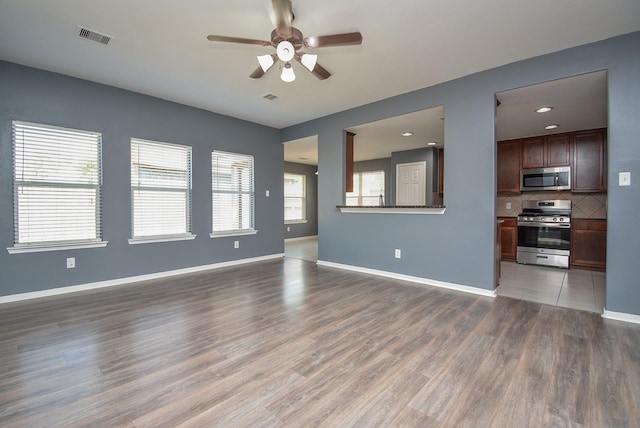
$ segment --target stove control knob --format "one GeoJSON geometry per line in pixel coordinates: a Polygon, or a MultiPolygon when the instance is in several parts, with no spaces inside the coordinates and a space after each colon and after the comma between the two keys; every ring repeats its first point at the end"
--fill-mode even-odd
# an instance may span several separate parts
{"type": "Polygon", "coordinates": [[[565,221],[563,220],[565,219],[561,217],[559,220],[561,222],[565,221]]]}
{"type": "Polygon", "coordinates": [[[554,222],[557,222],[558,220],[555,216],[553,219],[554,222]]]}

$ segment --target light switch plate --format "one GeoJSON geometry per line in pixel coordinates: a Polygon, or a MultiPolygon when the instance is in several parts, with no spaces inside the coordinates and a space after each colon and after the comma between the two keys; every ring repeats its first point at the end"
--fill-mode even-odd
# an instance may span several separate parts
{"type": "Polygon", "coordinates": [[[511,210],[512,206],[511,202],[506,202],[506,208],[507,210],[511,210]]]}
{"type": "Polygon", "coordinates": [[[631,184],[631,173],[629,172],[620,172],[619,175],[619,186],[630,186],[631,184]]]}
{"type": "Polygon", "coordinates": [[[266,190],[265,195],[267,197],[271,196],[270,195],[270,191],[268,190],[266,190]]]}

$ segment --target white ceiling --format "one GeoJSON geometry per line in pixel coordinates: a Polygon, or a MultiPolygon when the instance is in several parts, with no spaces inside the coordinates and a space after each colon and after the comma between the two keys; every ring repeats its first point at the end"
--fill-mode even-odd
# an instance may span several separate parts
{"type": "Polygon", "coordinates": [[[322,82],[296,64],[297,81],[288,84],[281,81],[275,69],[257,81],[248,77],[257,66],[255,55],[270,53],[272,48],[209,42],[205,36],[213,34],[268,40],[272,27],[264,0],[186,0],[179,2],[172,0],[0,0],[0,59],[61,73],[138,92],[279,128],[284,127],[519,60],[640,30],[640,2],[636,0],[467,0],[432,2],[416,0],[327,0],[321,1],[293,0],[294,24],[305,36],[333,34],[358,30],[363,34],[363,46],[323,48],[315,50],[322,65],[334,75],[322,82]],[[107,46],[76,38],[75,33],[78,24],[114,37],[107,46]],[[261,97],[269,93],[277,95],[279,100],[269,102],[261,97]]]}

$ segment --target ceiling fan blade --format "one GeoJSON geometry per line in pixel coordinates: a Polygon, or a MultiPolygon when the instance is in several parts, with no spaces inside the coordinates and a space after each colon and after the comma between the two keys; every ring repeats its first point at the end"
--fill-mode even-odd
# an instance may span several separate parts
{"type": "Polygon", "coordinates": [[[312,48],[336,46],[359,45],[362,43],[362,36],[360,32],[353,32],[351,33],[347,33],[313,37],[308,37],[304,39],[304,45],[307,47],[312,48]]]}
{"type": "Polygon", "coordinates": [[[289,39],[293,35],[292,30],[292,26],[293,16],[291,0],[272,0],[273,14],[272,19],[278,34],[285,39],[289,39]]]}
{"type": "MultiPolygon", "coordinates": [[[[311,73],[319,79],[324,80],[330,77],[332,74],[328,71],[318,63],[316,62],[314,67],[311,71],[311,73]]],[[[304,66],[304,68],[308,69],[306,65],[302,62],[302,55],[298,53],[295,57],[296,60],[304,66]]]]}
{"type": "Polygon", "coordinates": [[[250,78],[257,79],[257,78],[261,78],[265,73],[265,71],[263,71],[262,67],[259,66],[254,72],[250,74],[250,78]]]}
{"type": "Polygon", "coordinates": [[[225,36],[213,35],[208,35],[207,38],[209,41],[216,42],[226,42],[235,43],[250,44],[262,46],[271,46],[271,42],[267,41],[252,39],[225,36]]]}

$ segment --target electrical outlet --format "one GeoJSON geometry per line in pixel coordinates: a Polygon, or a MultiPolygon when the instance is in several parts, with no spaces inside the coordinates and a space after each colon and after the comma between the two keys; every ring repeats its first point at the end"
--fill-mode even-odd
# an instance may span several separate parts
{"type": "Polygon", "coordinates": [[[271,196],[270,195],[270,191],[268,190],[266,190],[265,195],[267,197],[271,196]]]}
{"type": "Polygon", "coordinates": [[[507,210],[511,210],[512,206],[511,202],[506,202],[506,208],[507,210]]]}
{"type": "Polygon", "coordinates": [[[234,241],[234,248],[237,249],[239,248],[239,241],[234,241]]]}
{"type": "Polygon", "coordinates": [[[629,172],[620,172],[619,175],[619,186],[630,186],[631,184],[631,173],[629,172]]]}
{"type": "Polygon", "coordinates": [[[67,269],[75,268],[75,257],[70,257],[66,259],[66,265],[67,269]]]}
{"type": "Polygon", "coordinates": [[[290,232],[290,226],[287,226],[287,232],[290,232]]]}
{"type": "Polygon", "coordinates": [[[396,258],[400,259],[401,257],[401,249],[395,249],[395,258],[396,258]]]}

